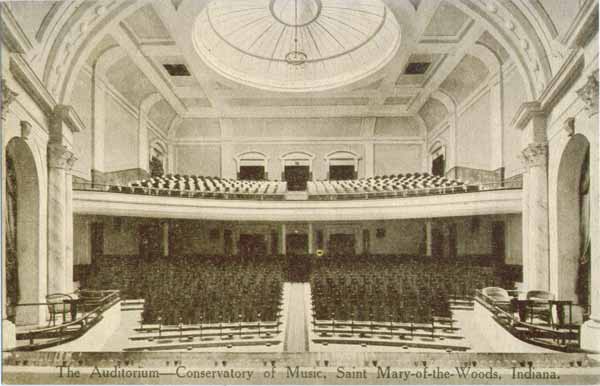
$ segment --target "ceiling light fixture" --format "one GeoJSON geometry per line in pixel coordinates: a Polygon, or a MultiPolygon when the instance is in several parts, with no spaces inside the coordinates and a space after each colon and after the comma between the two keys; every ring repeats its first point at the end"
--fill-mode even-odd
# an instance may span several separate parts
{"type": "Polygon", "coordinates": [[[298,25],[299,27],[298,18],[298,0],[294,0],[294,49],[286,54],[285,59],[288,64],[296,66],[301,66],[305,64],[308,57],[305,52],[298,48],[298,25]]]}

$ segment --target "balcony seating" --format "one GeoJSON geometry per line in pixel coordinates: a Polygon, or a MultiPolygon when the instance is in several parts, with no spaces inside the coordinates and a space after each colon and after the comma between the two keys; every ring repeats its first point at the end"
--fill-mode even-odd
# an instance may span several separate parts
{"type": "Polygon", "coordinates": [[[478,186],[466,184],[459,180],[449,179],[445,177],[432,175],[428,173],[408,173],[404,174],[378,176],[355,180],[309,181],[307,187],[309,198],[322,200],[335,199],[348,199],[396,196],[402,197],[479,191],[478,186]]]}
{"type": "Polygon", "coordinates": [[[287,190],[286,183],[278,181],[259,181],[239,180],[215,177],[172,174],[162,175],[148,179],[135,181],[130,183],[127,187],[112,187],[111,192],[115,189],[129,193],[183,197],[207,197],[231,199],[282,199],[287,190]]]}

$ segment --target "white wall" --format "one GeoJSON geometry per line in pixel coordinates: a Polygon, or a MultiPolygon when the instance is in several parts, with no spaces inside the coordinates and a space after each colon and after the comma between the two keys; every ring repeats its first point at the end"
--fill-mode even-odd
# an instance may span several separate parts
{"type": "Polygon", "coordinates": [[[424,156],[422,146],[418,145],[394,144],[376,144],[374,149],[375,167],[375,175],[385,175],[411,172],[424,171],[422,159],[424,156]]]}
{"type": "Polygon", "coordinates": [[[457,120],[457,130],[456,134],[457,138],[456,144],[457,166],[487,170],[492,170],[490,155],[494,146],[500,146],[496,143],[491,143],[490,112],[490,96],[489,92],[485,92],[460,115],[457,120]]]}
{"type": "Polygon", "coordinates": [[[176,165],[175,172],[182,174],[189,174],[211,176],[221,176],[221,149],[220,145],[209,145],[184,145],[175,147],[175,153],[176,165]]]}

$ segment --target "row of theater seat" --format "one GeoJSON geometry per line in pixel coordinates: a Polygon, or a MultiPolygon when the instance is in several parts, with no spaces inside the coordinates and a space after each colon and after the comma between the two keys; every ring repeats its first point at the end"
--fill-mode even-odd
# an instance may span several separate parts
{"type": "Polygon", "coordinates": [[[135,181],[130,183],[126,187],[118,186],[111,187],[110,190],[120,192],[169,196],[198,197],[227,198],[246,199],[282,199],[287,190],[285,182],[275,181],[260,181],[238,180],[226,178],[202,176],[171,174],[161,176],[157,176],[147,179],[135,181]]]}
{"type": "Polygon", "coordinates": [[[428,173],[409,173],[405,174],[378,176],[355,180],[332,180],[308,182],[307,187],[309,198],[318,199],[358,198],[364,196],[368,197],[385,196],[404,196],[419,195],[440,194],[477,191],[478,185],[468,185],[459,180],[455,180],[440,176],[432,175],[428,173]]]}
{"type": "MultiPolygon", "coordinates": [[[[307,188],[308,198],[316,200],[359,199],[375,197],[401,197],[443,194],[480,191],[479,185],[466,184],[462,181],[434,175],[427,173],[409,173],[405,174],[379,176],[353,180],[341,180],[307,181],[307,188]]],[[[280,181],[254,181],[205,176],[173,174],[167,174],[146,179],[134,181],[125,186],[111,186],[106,189],[112,192],[183,197],[201,197],[231,199],[283,200],[287,191],[287,183],[280,181]]]]}
{"type": "Polygon", "coordinates": [[[280,308],[284,277],[282,265],[278,261],[266,259],[258,261],[246,261],[233,257],[228,258],[199,256],[193,257],[171,256],[167,259],[142,259],[131,257],[104,256],[97,259],[85,284],[85,288],[109,288],[120,289],[123,297],[131,299],[143,298],[145,302],[143,317],[143,323],[160,323],[174,325],[181,322],[186,324],[232,322],[276,321],[280,308]]]}
{"type": "Polygon", "coordinates": [[[320,260],[314,261],[310,278],[315,317],[319,320],[335,319],[340,320],[355,320],[385,322],[404,322],[429,323],[436,317],[451,317],[450,301],[471,300],[477,288],[487,284],[504,283],[501,274],[502,266],[471,264],[474,262],[461,259],[451,262],[422,258],[403,258],[392,256],[355,257],[320,260]]]}

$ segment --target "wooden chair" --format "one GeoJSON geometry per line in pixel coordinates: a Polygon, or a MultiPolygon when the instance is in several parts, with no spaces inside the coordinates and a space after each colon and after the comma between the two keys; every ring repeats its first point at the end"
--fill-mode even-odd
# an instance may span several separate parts
{"type": "Polygon", "coordinates": [[[535,316],[542,320],[550,324],[551,322],[551,308],[549,302],[555,300],[555,295],[547,291],[539,290],[532,290],[527,292],[526,299],[530,302],[529,307],[531,322],[533,323],[535,316]]]}
{"type": "Polygon", "coordinates": [[[70,295],[59,293],[54,293],[46,296],[46,302],[48,306],[49,316],[50,316],[48,325],[52,324],[53,326],[56,325],[56,319],[57,315],[62,315],[62,322],[64,323],[66,320],[66,315],[71,313],[72,307],[71,303],[73,299],[70,295]]]}

